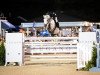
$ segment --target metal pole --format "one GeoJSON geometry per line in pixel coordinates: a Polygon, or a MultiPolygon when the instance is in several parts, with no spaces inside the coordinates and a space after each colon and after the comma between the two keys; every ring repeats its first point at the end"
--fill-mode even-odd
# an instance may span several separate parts
{"type": "Polygon", "coordinates": [[[96,33],[97,45],[97,61],[96,59],[97,63],[95,64],[97,64],[96,67],[99,68],[100,68],[100,29],[97,29],[96,33]]]}

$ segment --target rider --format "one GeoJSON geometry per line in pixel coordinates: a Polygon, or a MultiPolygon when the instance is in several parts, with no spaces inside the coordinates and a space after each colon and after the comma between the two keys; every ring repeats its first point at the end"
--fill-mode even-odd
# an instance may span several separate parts
{"type": "Polygon", "coordinates": [[[57,27],[59,28],[59,24],[56,13],[53,12],[53,18],[55,22],[57,27]]]}

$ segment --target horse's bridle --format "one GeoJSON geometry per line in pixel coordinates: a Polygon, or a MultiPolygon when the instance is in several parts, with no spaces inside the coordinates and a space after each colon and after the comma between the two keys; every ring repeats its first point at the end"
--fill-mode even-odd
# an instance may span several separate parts
{"type": "MultiPolygon", "coordinates": [[[[49,22],[46,25],[50,25],[50,22],[52,18],[48,19],[47,21],[49,22]]],[[[56,29],[56,25],[55,26],[53,30],[49,32],[51,32],[54,33],[55,29],[56,29]]],[[[54,20],[54,19],[53,19],[54,20]]],[[[55,22],[55,21],[54,21],[55,22]]],[[[55,24],[56,24],[56,23],[55,24]]],[[[50,27],[50,26],[49,27],[50,27]]]]}

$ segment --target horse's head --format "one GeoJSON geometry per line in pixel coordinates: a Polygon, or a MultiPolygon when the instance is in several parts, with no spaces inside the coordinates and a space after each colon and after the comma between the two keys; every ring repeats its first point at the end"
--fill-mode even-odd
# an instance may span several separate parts
{"type": "Polygon", "coordinates": [[[51,14],[45,14],[47,15],[43,15],[44,21],[44,28],[47,30],[51,29],[51,25],[53,24],[53,20],[51,16],[49,15],[51,14]]]}
{"type": "Polygon", "coordinates": [[[51,18],[50,15],[43,15],[44,21],[45,26],[47,24],[49,19],[51,18]]]}

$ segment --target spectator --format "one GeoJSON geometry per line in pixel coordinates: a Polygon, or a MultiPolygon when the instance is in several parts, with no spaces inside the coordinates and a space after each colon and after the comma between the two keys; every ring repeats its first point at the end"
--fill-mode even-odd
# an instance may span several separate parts
{"type": "Polygon", "coordinates": [[[25,29],[21,28],[19,30],[20,33],[24,33],[25,37],[26,36],[26,32],[25,29]]]}

